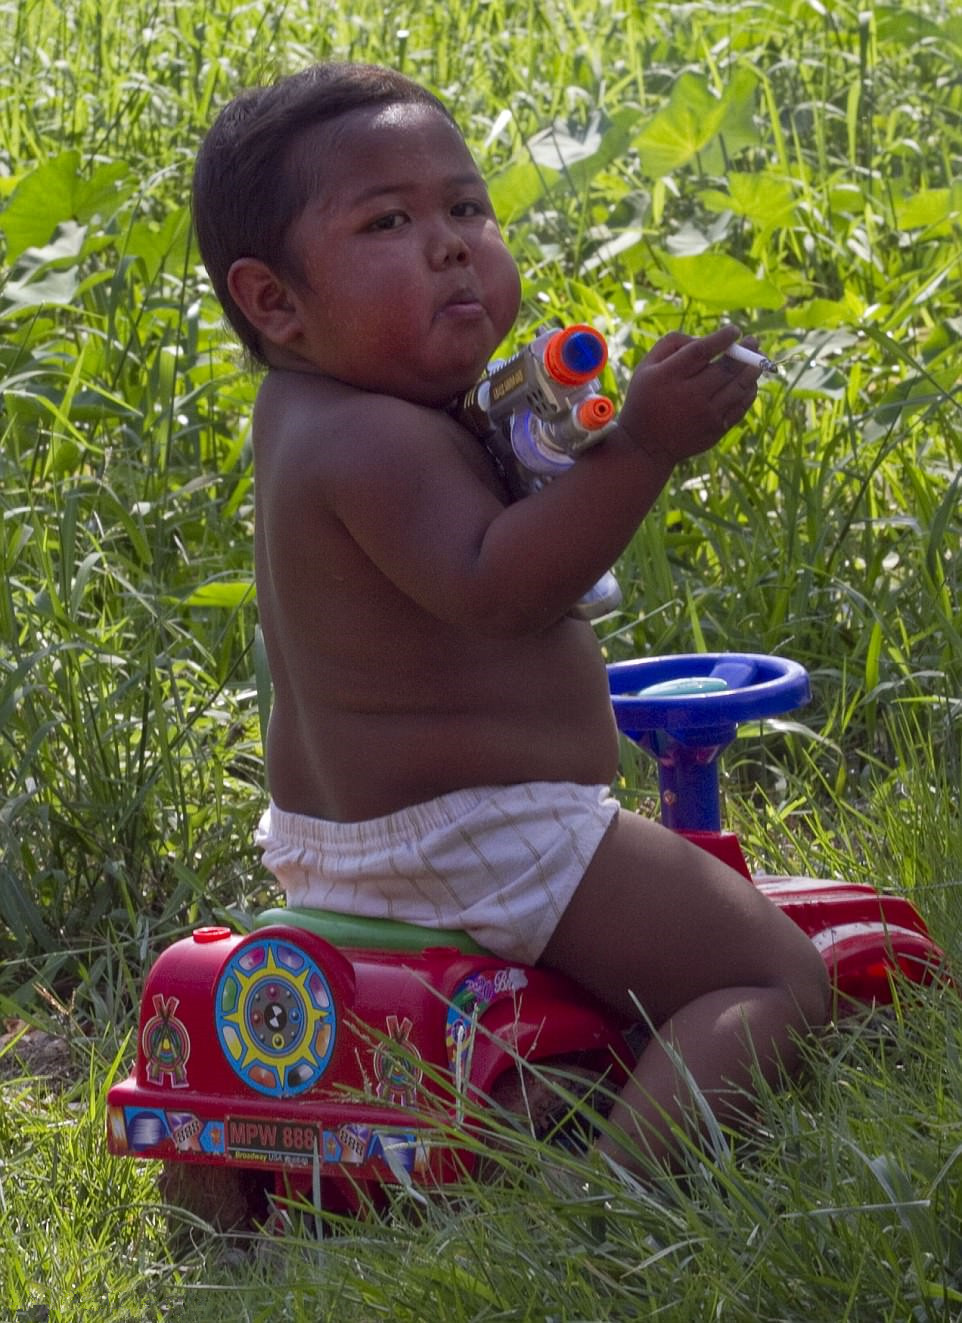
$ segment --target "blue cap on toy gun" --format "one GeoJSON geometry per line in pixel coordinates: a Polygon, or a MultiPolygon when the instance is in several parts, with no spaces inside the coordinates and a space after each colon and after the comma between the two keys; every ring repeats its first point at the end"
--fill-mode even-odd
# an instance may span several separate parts
{"type": "Polygon", "coordinates": [[[550,334],[542,349],[541,357],[545,370],[552,379],[564,386],[574,387],[586,384],[602,371],[607,361],[607,345],[603,336],[591,326],[576,324],[550,334]]]}

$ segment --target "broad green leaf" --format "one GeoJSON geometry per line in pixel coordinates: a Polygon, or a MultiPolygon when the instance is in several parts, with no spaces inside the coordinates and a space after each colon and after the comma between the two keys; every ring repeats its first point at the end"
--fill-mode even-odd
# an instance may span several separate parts
{"type": "MultiPolygon", "coordinates": [[[[717,143],[722,143],[729,158],[744,148],[757,146],[760,140],[758,127],[755,117],[756,100],[759,83],[756,73],[746,65],[739,65],[722,95],[723,115],[718,128],[717,143]]],[[[719,161],[718,173],[725,173],[729,168],[727,160],[719,161]]]]}
{"type": "Polygon", "coordinates": [[[213,582],[200,585],[189,594],[185,601],[188,606],[209,608],[216,607],[234,610],[247,603],[252,603],[256,597],[252,580],[218,580],[213,582]]]}
{"type": "Polygon", "coordinates": [[[904,417],[948,400],[957,383],[957,375],[953,368],[945,370],[927,370],[922,374],[914,373],[885,392],[873,407],[877,416],[890,420],[895,416],[904,417]]]}
{"type": "Polygon", "coordinates": [[[599,123],[599,117],[595,115],[582,138],[575,138],[560,125],[554,125],[537,133],[526,142],[527,149],[536,164],[558,172],[571,168],[576,162],[591,158],[600,150],[602,139],[599,123]]]}
{"type": "Polygon", "coordinates": [[[2,291],[2,298],[9,306],[0,310],[0,317],[50,305],[65,305],[71,303],[76,292],[78,281],[78,272],[75,267],[64,270],[50,270],[37,279],[27,279],[7,282],[2,291]]]}
{"type": "Polygon", "coordinates": [[[107,163],[96,168],[88,179],[81,176],[81,157],[77,151],[69,150],[42,164],[21,179],[0,215],[0,226],[7,240],[7,262],[12,265],[28,247],[44,245],[61,223],[71,220],[83,223],[97,214],[112,215],[136,184],[125,162],[107,163]]]}
{"type": "Polygon", "coordinates": [[[139,258],[143,263],[148,282],[152,282],[162,268],[182,261],[191,232],[189,207],[184,207],[168,211],[159,224],[151,220],[141,219],[132,225],[122,245],[123,253],[128,256],[139,258]]]}
{"type": "Polygon", "coordinates": [[[624,158],[629,149],[638,124],[639,112],[634,108],[625,108],[612,115],[606,124],[597,150],[590,156],[574,164],[569,173],[576,187],[585,187],[592,179],[613,162],[624,158]]]}
{"type": "Polygon", "coordinates": [[[561,126],[553,126],[535,135],[526,143],[532,160],[514,165],[491,182],[489,191],[496,212],[503,223],[527,212],[562,179],[565,187],[583,190],[597,174],[628,151],[638,119],[638,110],[628,108],[618,112],[602,125],[599,117],[594,117],[583,138],[576,138],[561,126]]]}
{"type": "Polygon", "coordinates": [[[875,23],[879,41],[913,47],[926,37],[940,44],[945,42],[945,28],[925,17],[912,7],[900,6],[876,6],[875,11],[875,23]]]}
{"type": "Polygon", "coordinates": [[[864,209],[866,201],[865,195],[857,183],[849,180],[840,180],[832,183],[828,190],[828,197],[829,205],[833,213],[849,216],[857,214],[864,209]]]}
{"type": "Polygon", "coordinates": [[[643,172],[650,178],[659,178],[679,168],[708,147],[718,134],[724,131],[730,136],[729,150],[734,151],[750,142],[757,142],[757,134],[750,119],[756,83],[750,70],[741,70],[721,98],[714,95],[705,79],[690,72],[682,74],[673,87],[668,105],[654,116],[634,139],[633,145],[639,152],[643,172]]]}
{"type": "Polygon", "coordinates": [[[959,340],[962,335],[962,322],[955,318],[943,318],[932,327],[922,343],[922,359],[927,363],[937,358],[945,352],[953,350],[958,346],[959,340]]]}
{"type": "Polygon", "coordinates": [[[72,437],[53,437],[50,446],[46,474],[57,479],[62,479],[77,472],[84,461],[85,449],[72,437]]]}
{"type": "Polygon", "coordinates": [[[123,399],[105,389],[89,384],[72,394],[65,408],[65,393],[45,383],[41,383],[29,391],[19,388],[5,389],[4,401],[7,411],[18,418],[40,419],[51,414],[61,420],[76,422],[96,422],[118,419],[132,422],[142,416],[123,399]]]}
{"type": "Polygon", "coordinates": [[[717,217],[709,227],[698,224],[693,220],[684,221],[676,231],[666,239],[666,250],[674,256],[694,255],[706,252],[717,245],[723,245],[731,224],[731,214],[726,212],[717,217]]]}
{"type": "Polygon", "coordinates": [[[16,279],[9,280],[0,292],[0,300],[6,299],[10,305],[4,311],[9,315],[23,310],[75,302],[84,291],[111,278],[109,268],[96,269],[81,280],[79,261],[108,247],[114,242],[110,237],[99,233],[90,234],[87,227],[68,220],[59,226],[51,242],[39,247],[29,247],[22,253],[16,268],[16,279]]]}
{"type": "Polygon", "coordinates": [[[73,202],[77,173],[80,167],[80,154],[76,151],[68,151],[40,165],[20,180],[7,205],[0,214],[0,226],[7,240],[7,260],[11,265],[27,248],[45,244],[61,221],[73,218],[73,202]]]}
{"type": "Polygon", "coordinates": [[[806,395],[840,400],[845,397],[848,384],[847,379],[838,368],[831,364],[812,364],[792,378],[792,394],[801,397],[806,395]]]}
{"type": "Polygon", "coordinates": [[[730,210],[752,222],[757,229],[768,230],[790,222],[795,210],[795,197],[793,188],[787,181],[764,172],[744,172],[730,171],[727,178],[728,193],[718,190],[703,190],[697,195],[705,206],[714,211],[730,210]]]}
{"type": "Polygon", "coordinates": [[[951,228],[948,222],[952,219],[957,220],[962,207],[962,185],[957,184],[950,188],[922,189],[899,200],[895,207],[897,227],[902,230],[924,229],[939,233],[948,233],[951,228]]]}
{"type": "Polygon", "coordinates": [[[28,392],[17,389],[4,390],[3,401],[4,410],[10,417],[35,421],[42,419],[52,422],[72,435],[75,440],[83,442],[84,436],[71,421],[68,413],[63,406],[63,399],[48,389],[44,389],[28,392]]]}
{"type": "Polygon", "coordinates": [[[49,243],[41,246],[31,246],[22,253],[18,268],[22,273],[26,270],[35,271],[44,266],[68,266],[75,263],[83,250],[87,232],[87,227],[68,220],[57,227],[55,234],[49,243]]]}
{"type": "Polygon", "coordinates": [[[736,207],[735,202],[731,194],[720,189],[700,189],[696,195],[700,203],[708,210],[716,212],[735,211],[736,207]]]}
{"type": "Polygon", "coordinates": [[[668,105],[654,116],[634,140],[634,145],[639,152],[643,171],[648,177],[657,178],[670,173],[686,163],[711,141],[722,120],[723,108],[721,101],[712,95],[705,80],[691,73],[685,73],[675,82],[668,105]]]}
{"type": "Polygon", "coordinates": [[[605,242],[588,258],[582,264],[582,268],[585,273],[606,267],[614,258],[643,241],[644,237],[643,229],[636,227],[627,227],[610,240],[605,242]]]}
{"type": "Polygon", "coordinates": [[[524,161],[513,165],[489,182],[489,193],[495,212],[502,224],[506,224],[529,211],[549,190],[559,176],[557,171],[540,168],[531,161],[524,161]]]}
{"type": "Polygon", "coordinates": [[[859,319],[863,310],[862,302],[853,296],[851,299],[833,300],[818,298],[809,299],[787,308],[785,315],[787,326],[798,329],[825,329],[852,324],[859,319]]]}
{"type": "Polygon", "coordinates": [[[737,260],[725,254],[706,253],[692,256],[663,256],[662,261],[676,289],[685,296],[711,307],[731,310],[754,308],[778,309],[784,305],[785,297],[781,290],[767,279],[758,276],[737,260]]]}
{"type": "Polygon", "coordinates": [[[600,115],[594,115],[583,138],[574,138],[565,129],[556,126],[543,131],[529,141],[528,148],[535,163],[557,174],[563,173],[566,181],[570,181],[577,187],[584,187],[601,170],[625,154],[629,147],[640,113],[634,108],[625,108],[615,114],[602,127],[600,115]]]}

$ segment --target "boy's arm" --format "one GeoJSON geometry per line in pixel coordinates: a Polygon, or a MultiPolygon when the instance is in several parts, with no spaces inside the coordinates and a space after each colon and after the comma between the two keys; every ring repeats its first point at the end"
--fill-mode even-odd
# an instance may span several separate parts
{"type": "Polygon", "coordinates": [[[506,636],[540,630],[563,616],[622,552],[680,460],[709,448],[746,412],[755,396],[756,368],[715,360],[738,335],[735,327],[696,341],[676,334],[660,341],[636,369],[617,427],[606,440],[536,494],[508,506],[472,465],[444,415],[376,396],[360,397],[347,418],[333,419],[337,464],[323,467],[327,501],[362,551],[401,591],[437,617],[484,634],[506,636]]]}

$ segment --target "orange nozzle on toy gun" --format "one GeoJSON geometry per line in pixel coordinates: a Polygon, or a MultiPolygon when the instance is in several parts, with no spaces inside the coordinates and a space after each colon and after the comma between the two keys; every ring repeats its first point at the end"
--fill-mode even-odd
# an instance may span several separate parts
{"type": "MultiPolygon", "coordinates": [[[[529,414],[529,429],[538,447],[550,455],[566,456],[570,459],[601,440],[615,421],[615,406],[609,398],[600,394],[590,393],[574,401],[568,412],[551,419],[538,419],[529,414]]],[[[512,440],[517,434],[517,429],[512,430],[512,440]]]]}
{"type": "Polygon", "coordinates": [[[614,405],[608,397],[601,395],[590,395],[576,404],[573,411],[573,416],[578,425],[587,432],[593,432],[605,427],[614,419],[615,413],[614,405]]]}

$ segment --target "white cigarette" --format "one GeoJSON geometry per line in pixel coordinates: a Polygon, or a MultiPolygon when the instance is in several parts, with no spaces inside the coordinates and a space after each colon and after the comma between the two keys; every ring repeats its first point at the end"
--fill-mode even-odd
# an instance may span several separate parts
{"type": "Polygon", "coordinates": [[[778,373],[778,366],[771,359],[740,344],[736,343],[731,346],[725,351],[726,355],[740,362],[761,368],[764,373],[778,373]]]}

